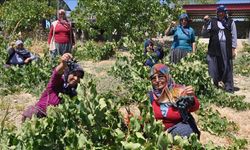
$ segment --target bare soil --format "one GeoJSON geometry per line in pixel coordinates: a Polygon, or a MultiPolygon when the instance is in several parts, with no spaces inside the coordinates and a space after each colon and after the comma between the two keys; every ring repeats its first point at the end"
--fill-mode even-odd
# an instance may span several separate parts
{"type": "Polygon", "coordinates": [[[13,125],[17,127],[20,127],[21,123],[22,113],[25,108],[27,108],[27,106],[34,105],[37,99],[37,98],[27,93],[14,93],[16,94],[6,96],[1,98],[0,101],[0,118],[2,122],[3,115],[4,116],[5,116],[7,112],[7,116],[6,121],[10,123],[9,125],[13,125]]]}

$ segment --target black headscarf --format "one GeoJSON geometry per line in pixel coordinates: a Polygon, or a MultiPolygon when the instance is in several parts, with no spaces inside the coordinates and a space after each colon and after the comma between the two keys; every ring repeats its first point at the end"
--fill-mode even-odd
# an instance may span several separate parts
{"type": "Polygon", "coordinates": [[[64,74],[64,78],[63,78],[64,80],[63,91],[62,93],[69,95],[71,97],[73,97],[77,95],[77,90],[76,92],[77,86],[78,85],[72,86],[74,87],[70,86],[69,87],[68,81],[68,77],[69,75],[74,73],[76,72],[80,72],[81,74],[80,78],[83,78],[84,74],[84,70],[83,69],[79,64],[75,63],[73,64],[68,68],[65,70],[64,74]]]}

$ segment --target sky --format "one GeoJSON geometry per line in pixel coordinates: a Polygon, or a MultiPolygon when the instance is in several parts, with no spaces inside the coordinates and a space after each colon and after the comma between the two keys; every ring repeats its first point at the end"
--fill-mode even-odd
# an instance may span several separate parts
{"type": "Polygon", "coordinates": [[[75,10],[74,9],[77,5],[77,0],[64,0],[67,5],[68,5],[71,10],[75,10]]]}

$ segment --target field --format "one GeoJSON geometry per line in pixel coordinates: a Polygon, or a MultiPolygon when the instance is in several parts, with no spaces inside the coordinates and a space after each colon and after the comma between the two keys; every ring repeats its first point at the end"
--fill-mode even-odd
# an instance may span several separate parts
{"type": "MultiPolygon", "coordinates": [[[[247,149],[248,145],[244,144],[244,138],[248,143],[250,142],[249,129],[250,118],[249,107],[242,107],[242,102],[235,101],[240,106],[228,105],[226,97],[237,95],[246,97],[242,101],[249,102],[250,100],[249,77],[245,75],[241,75],[240,73],[235,73],[234,79],[236,90],[235,94],[222,97],[224,102],[211,102],[204,104],[203,112],[198,112],[195,116],[198,125],[202,132],[200,141],[204,146],[213,143],[214,146],[228,148],[234,146],[238,149],[247,149]],[[204,121],[204,116],[204,112],[208,120],[204,121]],[[218,127],[214,131],[213,125],[218,127]],[[209,128],[203,127],[208,124],[209,128]],[[237,137],[238,141],[232,140],[237,137]],[[204,108],[208,106],[211,109],[204,108]]],[[[87,74],[83,82],[88,82],[90,81],[96,83],[96,89],[98,94],[106,93],[112,91],[116,93],[118,88],[120,93],[126,94],[130,90],[125,87],[127,83],[123,81],[123,75],[119,76],[112,75],[110,72],[117,72],[113,67],[118,66],[116,62],[122,57],[131,57],[132,54],[128,51],[116,51],[117,54],[107,60],[88,60],[88,57],[82,57],[83,50],[79,47],[76,56],[84,59],[79,62],[83,67],[87,74]]],[[[0,117],[5,126],[12,127],[19,129],[22,128],[21,119],[21,112],[28,106],[34,104],[39,98],[39,93],[44,85],[44,82],[41,86],[39,85],[37,90],[30,91],[25,88],[23,90],[19,84],[20,89],[16,90],[16,92],[5,95],[2,94],[0,104],[0,117]]],[[[235,60],[235,66],[241,60],[242,55],[246,53],[245,48],[247,47],[241,47],[235,60]]],[[[126,104],[130,101],[120,97],[124,101],[117,102],[121,105],[126,104]]],[[[135,99],[136,103],[140,102],[135,99]]]]}
{"type": "Polygon", "coordinates": [[[47,43],[48,30],[43,24],[46,18],[51,21],[55,20],[58,1],[54,0],[37,0],[8,0],[0,3],[0,130],[0,150],[19,149],[32,149],[39,150],[43,149],[68,150],[74,149],[109,150],[117,149],[152,150],[160,149],[187,150],[201,150],[205,149],[212,150],[238,150],[250,149],[250,43],[238,41],[238,54],[234,61],[234,82],[236,90],[234,94],[227,93],[223,90],[214,86],[208,72],[208,67],[206,62],[207,40],[196,38],[197,52],[188,54],[179,64],[169,64],[169,58],[170,46],[172,38],[160,37],[173,20],[178,22],[180,14],[184,12],[182,8],[183,2],[178,0],[158,1],[152,0],[120,1],[78,0],[78,5],[75,10],[71,12],[70,19],[74,24],[74,28],[85,34],[78,40],[72,53],[78,62],[84,69],[86,73],[77,88],[78,97],[72,98],[60,93],[63,102],[56,107],[49,107],[47,111],[47,117],[41,118],[33,117],[21,124],[21,114],[27,107],[36,103],[47,84],[53,68],[58,64],[59,60],[50,58],[47,43]],[[174,137],[164,132],[162,122],[155,120],[150,102],[147,94],[152,88],[149,78],[150,69],[144,65],[146,58],[143,52],[144,48],[144,42],[145,38],[153,38],[156,44],[161,44],[164,49],[165,56],[161,63],[167,64],[176,83],[194,86],[193,87],[200,102],[200,109],[193,114],[201,133],[200,141],[195,134],[188,138],[174,137]],[[6,67],[7,49],[9,44],[18,39],[23,39],[26,48],[37,54],[40,59],[22,67],[14,66],[6,67]],[[122,116],[124,112],[134,112],[134,116],[129,119],[129,126],[125,124],[122,116]],[[127,108],[133,105],[132,109],[122,109],[125,111],[119,111],[120,108],[127,108]]]}

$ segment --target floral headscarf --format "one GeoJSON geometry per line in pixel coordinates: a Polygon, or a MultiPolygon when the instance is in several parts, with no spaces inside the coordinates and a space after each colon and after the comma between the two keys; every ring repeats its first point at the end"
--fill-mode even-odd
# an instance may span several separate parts
{"type": "MultiPolygon", "coordinates": [[[[159,74],[159,73],[164,75],[168,78],[167,83],[166,85],[169,90],[172,90],[175,83],[174,82],[170,75],[169,71],[170,73],[170,71],[169,67],[163,64],[155,64],[151,69],[150,76],[150,80],[155,74],[159,74]]],[[[156,96],[158,97],[162,94],[162,90],[164,89],[159,89],[161,90],[154,88],[156,87],[153,87],[153,91],[156,96]]]]}

